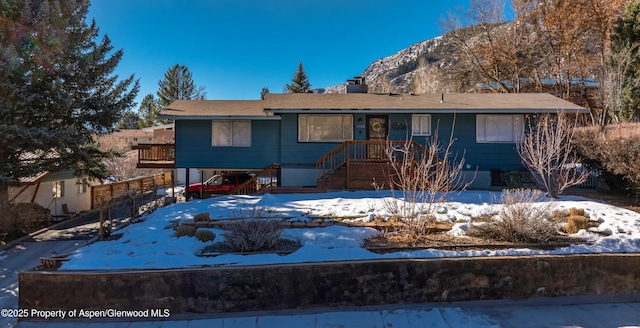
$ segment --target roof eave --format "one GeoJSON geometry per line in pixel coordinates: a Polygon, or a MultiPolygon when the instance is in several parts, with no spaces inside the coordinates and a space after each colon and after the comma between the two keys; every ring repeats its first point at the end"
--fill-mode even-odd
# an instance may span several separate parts
{"type": "Polygon", "coordinates": [[[263,116],[255,115],[196,115],[172,115],[160,114],[156,117],[159,119],[182,120],[280,120],[280,116],[271,116],[261,115],[263,116]]]}
{"type": "Polygon", "coordinates": [[[584,108],[573,108],[569,109],[559,108],[521,108],[517,109],[505,108],[483,108],[473,109],[439,108],[431,108],[427,109],[423,108],[391,109],[323,109],[319,108],[309,109],[300,109],[285,108],[281,109],[265,109],[265,112],[278,113],[278,114],[287,113],[316,113],[320,114],[339,113],[351,113],[355,112],[376,113],[445,113],[468,113],[472,114],[477,113],[496,113],[505,114],[514,113],[518,114],[535,113],[558,113],[562,111],[567,113],[571,113],[575,112],[581,114],[589,114],[588,110],[584,108]]]}

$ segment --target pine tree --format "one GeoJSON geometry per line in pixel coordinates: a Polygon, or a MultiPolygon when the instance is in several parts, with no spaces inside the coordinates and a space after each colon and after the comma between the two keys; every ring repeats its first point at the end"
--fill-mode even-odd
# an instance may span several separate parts
{"type": "Polygon", "coordinates": [[[140,118],[138,114],[137,113],[130,110],[127,110],[123,115],[119,122],[117,123],[116,128],[119,129],[138,129],[140,128],[139,123],[140,118]]]}
{"type": "Polygon", "coordinates": [[[260,99],[263,100],[265,99],[266,95],[267,93],[268,95],[269,91],[268,87],[263,87],[261,90],[260,99]]]}
{"type": "Polygon", "coordinates": [[[300,62],[296,71],[292,79],[292,83],[286,85],[287,89],[290,93],[305,93],[310,91],[311,85],[308,80],[308,78],[304,70],[302,62],[300,62]]]}
{"type": "Polygon", "coordinates": [[[2,0],[0,6],[0,136],[0,205],[8,204],[8,186],[18,182],[20,178],[29,177],[45,170],[73,169],[76,175],[97,178],[105,177],[108,173],[102,163],[110,154],[99,149],[93,136],[112,131],[124,111],[132,107],[140,85],[133,75],[118,82],[118,76],[112,74],[123,55],[123,50],[112,51],[113,47],[107,35],[98,41],[99,30],[94,20],[88,25],[86,18],[89,0],[42,0],[36,1],[2,0]]]}
{"type": "Polygon", "coordinates": [[[203,86],[197,87],[192,78],[192,74],[185,65],[177,64],[168,69],[164,75],[164,79],[158,82],[159,90],[157,93],[158,98],[157,102],[158,106],[161,110],[168,106],[175,100],[188,100],[205,99],[206,93],[203,86]]]}
{"type": "Polygon", "coordinates": [[[143,99],[138,110],[139,115],[139,119],[138,124],[140,128],[145,128],[163,124],[166,122],[160,122],[157,120],[157,116],[161,110],[161,108],[158,103],[153,94],[147,94],[143,99]]]}

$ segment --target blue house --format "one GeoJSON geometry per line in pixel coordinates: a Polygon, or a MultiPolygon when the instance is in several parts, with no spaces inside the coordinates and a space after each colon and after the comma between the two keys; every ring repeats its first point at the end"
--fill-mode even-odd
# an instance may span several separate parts
{"type": "Polygon", "coordinates": [[[386,160],[382,152],[387,142],[411,139],[418,145],[423,145],[437,133],[440,139],[448,139],[453,128],[454,151],[465,158],[464,174],[473,181],[472,188],[489,188],[492,182],[491,171],[516,171],[524,169],[515,147],[522,136],[526,119],[540,113],[589,113],[586,109],[548,94],[498,94],[476,93],[454,94],[374,94],[364,93],[306,94],[268,94],[264,100],[177,100],[160,113],[161,119],[175,119],[175,154],[165,149],[160,156],[150,144],[147,152],[140,151],[140,167],[198,168],[202,172],[249,171],[264,179],[265,174],[276,177],[278,188],[313,187],[327,189],[371,189],[373,180],[384,181],[386,160]]]}

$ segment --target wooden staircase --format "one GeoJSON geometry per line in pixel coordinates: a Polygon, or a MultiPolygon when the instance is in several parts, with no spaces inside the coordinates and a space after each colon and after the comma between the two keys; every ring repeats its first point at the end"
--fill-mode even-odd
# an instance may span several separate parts
{"type": "Polygon", "coordinates": [[[343,189],[354,190],[375,190],[374,182],[381,187],[388,188],[389,183],[387,178],[392,169],[388,162],[351,162],[348,167],[346,163],[325,178],[324,187],[328,190],[339,190],[343,189]]]}
{"type": "MultiPolygon", "coordinates": [[[[346,189],[351,190],[371,190],[375,189],[373,184],[374,180],[378,186],[389,187],[388,177],[392,170],[384,150],[389,146],[401,146],[407,141],[387,141],[371,140],[369,141],[346,141],[325,155],[316,162],[317,187],[332,190],[346,189]]],[[[423,156],[431,156],[424,147],[413,141],[409,141],[410,145],[414,150],[411,155],[417,159],[423,156]]]]}

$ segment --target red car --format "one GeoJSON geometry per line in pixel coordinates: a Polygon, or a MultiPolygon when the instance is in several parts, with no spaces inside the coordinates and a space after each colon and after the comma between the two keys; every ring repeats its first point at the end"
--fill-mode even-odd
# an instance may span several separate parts
{"type": "Polygon", "coordinates": [[[206,198],[211,197],[212,194],[228,194],[243,183],[252,178],[252,175],[245,173],[224,173],[226,174],[215,175],[204,182],[203,184],[199,183],[190,184],[188,198],[191,199],[206,198]],[[201,193],[202,186],[204,191],[201,193]]]}

